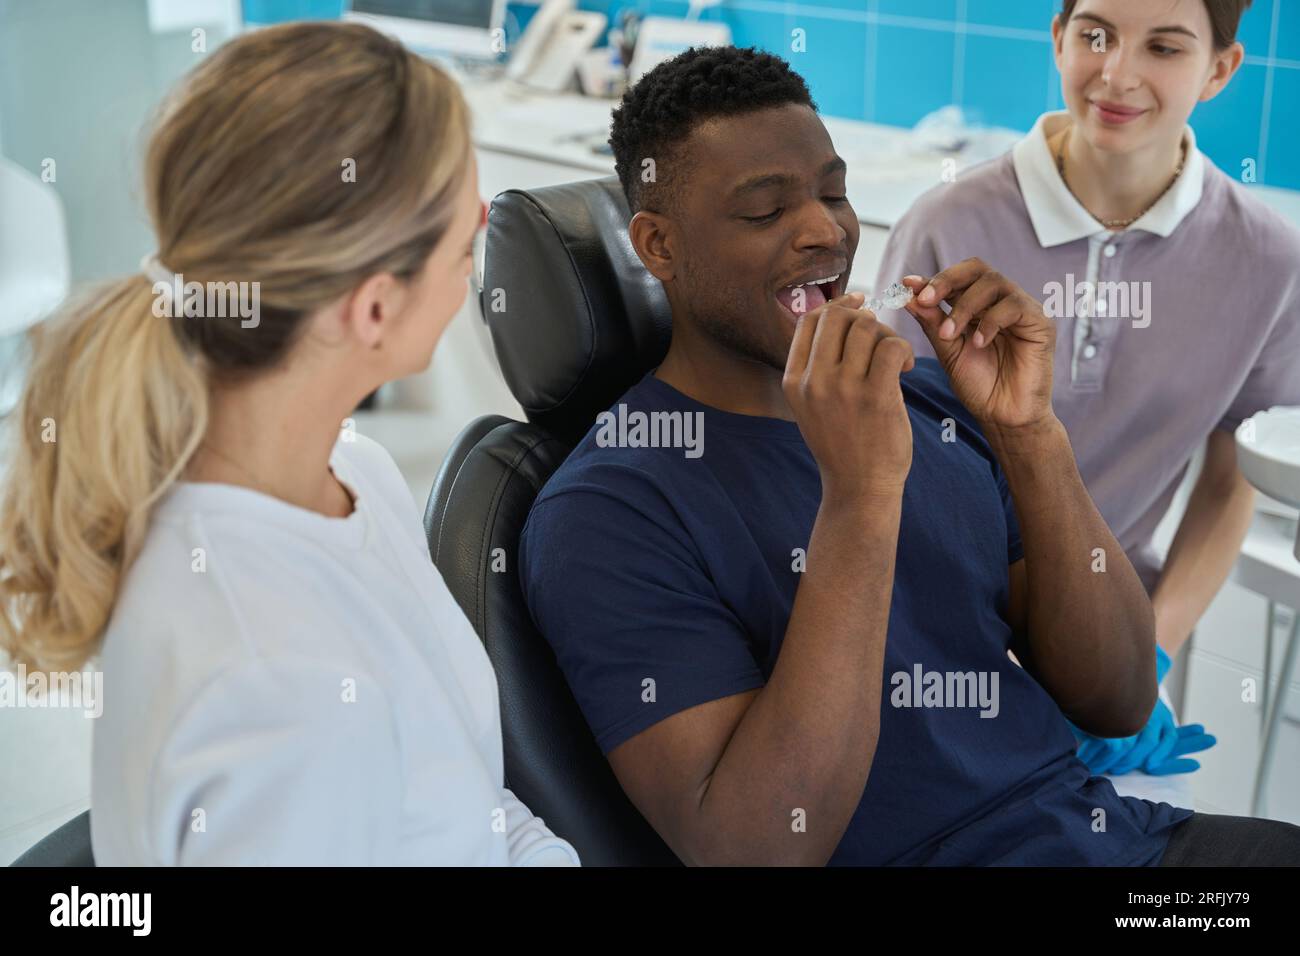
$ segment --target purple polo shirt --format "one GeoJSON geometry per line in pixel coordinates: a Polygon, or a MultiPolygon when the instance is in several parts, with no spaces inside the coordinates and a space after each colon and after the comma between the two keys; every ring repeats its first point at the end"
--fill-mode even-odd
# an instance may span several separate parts
{"type": "MultiPolygon", "coordinates": [[[[1041,117],[1032,132],[1008,154],[963,172],[957,181],[930,189],[897,223],[887,243],[876,285],[879,289],[907,274],[929,275],[976,255],[1041,300],[1058,327],[1053,398],[1056,414],[1067,428],[1082,478],[1098,508],[1150,592],[1155,586],[1163,564],[1151,541],[1193,457],[1215,427],[1231,431],[1246,417],[1274,405],[1300,405],[1300,231],[1205,159],[1187,128],[1188,162],[1174,187],[1145,215],[1122,233],[1103,229],[1063,184],[1046,141],[1069,115],[1054,112],[1041,117]]],[[[906,311],[881,316],[912,342],[918,357],[935,354],[918,325],[906,311]]]]}

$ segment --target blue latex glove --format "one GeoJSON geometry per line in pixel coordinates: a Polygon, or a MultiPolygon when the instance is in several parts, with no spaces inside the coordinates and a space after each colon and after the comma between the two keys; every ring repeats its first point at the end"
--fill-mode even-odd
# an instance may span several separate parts
{"type": "MultiPolygon", "coordinates": [[[[1192,724],[1174,728],[1175,732],[1166,736],[1167,746],[1162,746],[1143,763],[1142,768],[1146,773],[1153,775],[1166,775],[1194,771],[1200,768],[1199,762],[1184,756],[1190,753],[1199,752],[1213,746],[1217,741],[1215,737],[1205,732],[1201,724],[1192,724]]],[[[1157,644],[1157,680],[1159,685],[1170,668],[1172,659],[1157,644]]],[[[1169,723],[1172,724],[1172,714],[1169,714],[1169,723]]],[[[1160,701],[1158,709],[1165,706],[1160,701]]]]}
{"type": "Polygon", "coordinates": [[[1092,736],[1071,724],[1071,729],[1080,744],[1076,754],[1094,775],[1127,773],[1144,763],[1153,753],[1161,742],[1163,722],[1158,719],[1157,713],[1162,705],[1158,703],[1152,719],[1139,734],[1122,738],[1100,738],[1092,736]]]}
{"type": "Polygon", "coordinates": [[[1157,686],[1161,685],[1163,680],[1170,668],[1172,663],[1171,659],[1165,651],[1157,643],[1156,648],[1157,672],[1157,686]]]}
{"type": "Polygon", "coordinates": [[[1162,755],[1153,755],[1143,765],[1142,770],[1151,775],[1165,775],[1189,772],[1199,769],[1200,765],[1198,761],[1185,757],[1186,754],[1202,751],[1215,745],[1217,739],[1212,735],[1205,732],[1203,726],[1199,724],[1178,726],[1168,752],[1162,755]]]}
{"type": "Polygon", "coordinates": [[[1123,756],[1131,742],[1137,738],[1099,738],[1088,734],[1070,723],[1069,726],[1079,744],[1076,755],[1088,768],[1092,774],[1097,775],[1107,773],[1112,765],[1123,756]]]}
{"type": "MultiPolygon", "coordinates": [[[[1165,775],[1199,770],[1199,762],[1186,758],[1187,754],[1207,749],[1216,743],[1216,739],[1205,732],[1201,724],[1177,727],[1170,709],[1159,699],[1147,724],[1139,734],[1123,738],[1097,738],[1070,724],[1071,729],[1080,744],[1076,753],[1092,773],[1121,775],[1139,769],[1151,775],[1165,775]]],[[[1171,666],[1171,660],[1161,647],[1157,646],[1157,681],[1161,682],[1171,666]]]]}

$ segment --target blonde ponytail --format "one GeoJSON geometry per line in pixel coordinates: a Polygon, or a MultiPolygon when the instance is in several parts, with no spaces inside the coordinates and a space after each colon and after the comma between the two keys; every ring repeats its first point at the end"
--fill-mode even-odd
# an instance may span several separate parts
{"type": "Polygon", "coordinates": [[[350,292],[370,275],[386,271],[405,281],[419,272],[445,232],[472,156],[468,107],[448,75],[391,39],[358,23],[291,23],[247,33],[223,45],[193,71],[165,105],[148,147],[144,190],[158,240],[158,268],[204,284],[250,283],[260,294],[259,321],[250,329],[236,316],[175,317],[156,307],[153,281],[139,274],[102,286],[72,303],[40,329],[23,399],[11,422],[10,464],[0,505],[0,648],[16,663],[47,670],[78,669],[95,651],[126,573],[143,544],[153,506],[184,471],[207,429],[209,383],[219,376],[251,376],[278,363],[292,347],[307,315],[350,292]]]}
{"type": "Polygon", "coordinates": [[[77,670],[94,652],[124,574],[142,544],[153,504],[174,482],[199,443],[207,423],[207,385],[197,360],[185,354],[167,319],[154,316],[152,283],[140,275],[92,289],[38,328],[26,391],[8,426],[11,461],[0,506],[0,646],[14,662],[33,669],[77,670]]]}

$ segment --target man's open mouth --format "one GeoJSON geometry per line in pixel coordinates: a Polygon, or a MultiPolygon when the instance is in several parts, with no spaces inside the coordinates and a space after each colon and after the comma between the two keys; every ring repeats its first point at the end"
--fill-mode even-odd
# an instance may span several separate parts
{"type": "Polygon", "coordinates": [[[778,289],[775,294],[778,303],[788,312],[795,317],[818,308],[827,302],[843,294],[845,279],[845,272],[838,272],[809,277],[778,289]]]}

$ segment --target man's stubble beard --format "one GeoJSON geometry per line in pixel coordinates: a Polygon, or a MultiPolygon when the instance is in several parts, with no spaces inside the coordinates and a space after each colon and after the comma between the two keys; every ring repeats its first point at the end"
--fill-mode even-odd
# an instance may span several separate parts
{"type": "MultiPolygon", "coordinates": [[[[755,332],[753,317],[729,316],[724,309],[700,302],[698,298],[688,303],[689,319],[700,333],[725,350],[746,361],[762,364],[779,372],[784,372],[788,356],[788,344],[784,350],[763,342],[755,332]]],[[[744,300],[738,290],[724,290],[721,294],[722,301],[733,303],[744,300]]],[[[708,283],[692,284],[694,288],[711,287],[708,283]]]]}

